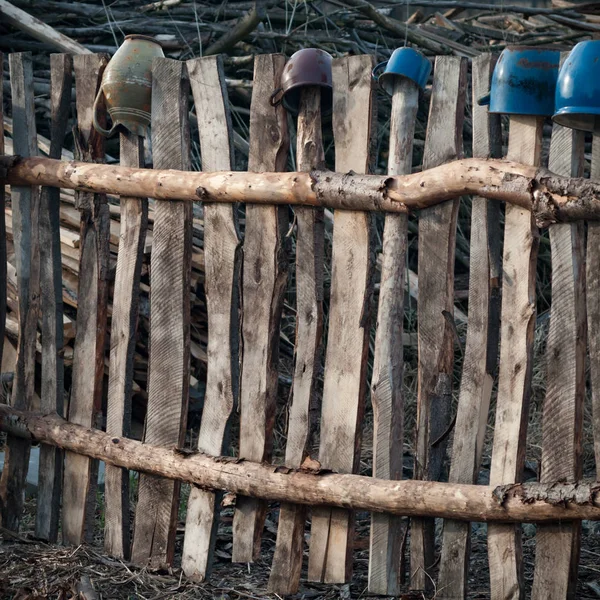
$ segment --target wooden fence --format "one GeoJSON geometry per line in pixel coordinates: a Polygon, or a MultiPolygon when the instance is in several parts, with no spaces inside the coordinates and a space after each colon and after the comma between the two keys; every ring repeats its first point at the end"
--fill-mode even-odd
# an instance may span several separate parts
{"type": "MultiPolygon", "coordinates": [[[[10,54],[14,158],[0,163],[0,177],[11,183],[12,231],[17,262],[19,344],[10,406],[0,405],[0,428],[7,432],[6,460],[0,484],[2,527],[18,531],[31,441],[42,443],[35,536],[56,543],[60,522],[63,544],[80,544],[92,535],[98,459],[106,461],[105,553],[155,567],[173,564],[181,480],[191,482],[181,563],[187,577],[203,579],[211,573],[222,490],[237,492],[233,529],[233,561],[250,563],[257,558],[269,499],[282,502],[269,589],[283,596],[297,591],[303,566],[305,525],[311,508],[307,579],[327,583],[347,582],[352,574],[353,509],[372,510],[368,591],[392,596],[402,592],[406,517],[410,516],[410,588],[429,592],[435,581],[437,598],[466,598],[470,521],[489,521],[488,543],[492,599],[516,598],[523,589],[519,522],[538,522],[533,599],[572,597],[576,579],[581,519],[600,519],[599,487],[582,482],[582,437],[586,350],[586,291],[596,450],[600,449],[598,320],[598,225],[589,222],[586,272],[584,218],[598,217],[599,190],[592,183],[569,178],[583,175],[584,135],[554,125],[548,168],[561,178],[540,170],[544,118],[511,116],[507,159],[514,162],[465,161],[434,169],[463,156],[462,138],[469,73],[468,59],[445,56],[436,58],[422,172],[409,178],[419,91],[410,80],[398,80],[393,91],[388,177],[359,177],[373,169],[375,106],[372,56],[351,56],[333,61],[333,126],[336,174],[275,175],[286,169],[289,144],[287,113],[269,101],[286,65],[282,54],[256,56],[251,110],[248,175],[184,175],[191,169],[188,99],[191,88],[198,118],[203,171],[229,173],[233,164],[232,129],[221,58],[156,59],[153,68],[152,123],[153,168],[161,171],[145,185],[142,138],[121,133],[120,168],[79,164],[103,162],[103,139],[93,130],[90,110],[108,58],[102,55],[52,55],[52,132],[49,160],[37,157],[31,59],[27,54],[10,54]],[[522,484],[531,381],[536,303],[535,280],[539,231],[535,221],[549,225],[552,251],[552,308],[547,347],[547,390],[544,404],[541,482],[522,484]],[[190,376],[190,301],[192,201],[203,198],[205,283],[209,338],[206,394],[195,454],[184,450],[190,376]],[[402,334],[409,206],[418,213],[418,389],[414,479],[402,481],[404,430],[402,334]],[[64,407],[62,294],[58,187],[74,187],[81,221],[78,309],[70,399],[64,407]],[[293,225],[296,232],[296,325],[295,356],[284,465],[271,465],[278,380],[279,329],[287,277],[286,243],[293,225]],[[131,402],[140,277],[148,217],[147,186],[156,200],[152,246],[148,404],[143,443],[130,440],[131,402]],[[482,192],[472,203],[468,328],[456,416],[452,412],[455,335],[454,272],[456,230],[460,193],[482,192]],[[104,192],[121,192],[121,230],[112,303],[106,432],[100,431],[109,294],[109,206],[104,192]],[[374,415],[373,478],[358,476],[362,423],[369,384],[374,415]],[[489,485],[477,485],[492,393],[497,378],[498,393],[489,485]],[[386,208],[376,324],[372,301],[375,266],[372,210],[386,208]],[[74,71],[77,113],[76,163],[59,163],[65,134],[74,71]],[[30,412],[36,387],[36,329],[39,314],[42,321],[41,414],[30,412]],[[237,406],[240,412],[239,457],[225,459],[229,424],[237,406]],[[140,471],[135,523],[129,523],[129,469],[140,471]],[[332,269],[326,348],[323,339],[324,268],[332,269]],[[333,220],[331,266],[325,264],[324,226],[333,220]],[[439,555],[436,559],[435,517],[445,518],[439,555]],[[376,325],[373,367],[368,381],[369,332],[376,325]],[[237,222],[239,200],[246,200],[243,243],[237,222]],[[318,456],[310,456],[316,420],[320,420],[318,456]],[[451,457],[448,482],[441,484],[448,449],[451,457]],[[294,222],[290,223],[287,201],[294,205],[294,222]],[[501,202],[507,200],[502,234],[501,202]],[[257,202],[262,193],[273,202],[257,202]]],[[[297,127],[297,170],[303,173],[323,166],[319,89],[302,92],[297,127]]],[[[500,119],[472,101],[474,158],[501,157],[500,119]]],[[[471,61],[473,98],[487,93],[495,59],[486,54],[471,61]]],[[[595,137],[591,176],[599,176],[600,145],[595,137]]],[[[6,289],[0,294],[0,328],[4,327],[6,289]]],[[[2,237],[0,268],[6,269],[6,237],[2,237]]]]}

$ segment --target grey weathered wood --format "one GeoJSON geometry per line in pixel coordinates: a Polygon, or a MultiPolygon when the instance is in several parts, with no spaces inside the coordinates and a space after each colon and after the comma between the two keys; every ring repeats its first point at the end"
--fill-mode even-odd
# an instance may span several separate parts
{"type": "MultiPolygon", "coordinates": [[[[104,372],[104,353],[107,312],[110,218],[106,195],[84,193],[76,193],[76,204],[81,214],[80,237],[80,259],[78,289],[78,305],[71,391],[67,418],[72,422],[89,427],[98,427],[100,422],[104,372]]],[[[63,541],[68,544],[77,545],[92,535],[93,529],[98,462],[66,451],[65,456],[63,486],[63,513],[62,523],[63,541]]],[[[92,123],[92,106],[108,60],[105,54],[74,56],[77,113],[76,152],[81,160],[92,161],[102,161],[104,156],[104,138],[94,130],[92,123]]]]}
{"type": "MultiPolygon", "coordinates": [[[[370,216],[366,213],[337,210],[334,215],[331,294],[322,409],[319,460],[323,467],[343,473],[355,472],[359,464],[361,424],[365,401],[372,263],[370,216]]],[[[332,65],[334,89],[333,106],[333,127],[336,151],[335,171],[366,173],[370,168],[374,103],[371,81],[373,56],[353,56],[334,60],[332,65]]],[[[308,580],[332,583],[347,581],[351,575],[352,565],[351,557],[354,517],[353,512],[337,508],[327,509],[319,508],[312,511],[311,538],[308,571],[308,580]]]]}
{"type": "MultiPolygon", "coordinates": [[[[321,342],[323,319],[324,210],[297,206],[295,213],[297,227],[296,246],[296,316],[295,363],[289,414],[285,459],[285,466],[299,468],[309,452],[317,409],[316,390],[317,379],[321,371],[322,350],[321,342]]],[[[269,590],[280,595],[294,594],[298,590],[303,559],[306,507],[300,505],[282,504],[280,508],[276,547],[269,582],[269,590]]],[[[301,90],[297,130],[297,167],[299,171],[309,171],[325,162],[321,127],[321,91],[319,87],[306,87],[301,90]]]]}
{"type": "MultiPolygon", "coordinates": [[[[63,332],[62,271],[60,239],[60,190],[56,188],[43,188],[41,193],[39,230],[40,242],[40,293],[42,324],[42,356],[41,411],[45,413],[57,412],[62,417],[64,408],[64,371],[62,353],[64,338],[63,332]]],[[[51,446],[41,445],[40,453],[39,482],[35,531],[36,537],[56,543],[58,533],[63,459],[62,452],[51,446]]],[[[66,54],[54,54],[50,56],[51,74],[51,118],[50,157],[60,159],[70,112],[71,102],[73,58],[66,54]]]]}
{"type": "MultiPolygon", "coordinates": [[[[188,202],[157,203],[154,214],[153,244],[151,259],[151,307],[148,404],[145,429],[144,442],[160,446],[180,446],[184,443],[189,393],[190,369],[190,301],[192,237],[193,223],[192,204],[188,202]]],[[[153,163],[155,168],[191,170],[190,134],[188,114],[189,81],[185,63],[170,59],[156,58],[153,63],[152,126],[153,163]]],[[[173,561],[180,483],[140,473],[138,502],[136,510],[132,556],[132,562],[155,566],[170,565],[173,561]]]]}
{"type": "MultiPolygon", "coordinates": [[[[134,360],[140,289],[139,285],[143,260],[148,216],[148,199],[120,197],[120,239],[117,260],[111,325],[109,371],[106,429],[108,434],[116,436],[129,436],[131,432],[131,406],[134,360]]],[[[106,464],[105,479],[105,532],[104,548],[108,554],[121,558],[129,558],[130,541],[129,471],[106,464]]],[[[144,138],[130,132],[121,132],[120,137],[120,162],[122,166],[144,167],[144,138]]]]}
{"type": "MultiPolygon", "coordinates": [[[[3,363],[4,339],[6,319],[7,295],[7,268],[6,263],[7,259],[6,238],[5,207],[5,187],[0,185],[0,367],[3,363]]],[[[4,137],[4,127],[0,127],[0,156],[4,155],[5,150],[4,137]]],[[[3,86],[0,90],[0,123],[4,123],[3,92],[3,86]]],[[[3,80],[4,74],[3,53],[0,51],[0,76],[3,80]]],[[[4,386],[0,386],[0,402],[5,402],[4,391],[4,386]]]]}
{"type": "MultiPolygon", "coordinates": [[[[279,330],[284,290],[287,278],[287,263],[284,245],[287,209],[274,206],[246,205],[242,296],[243,300],[243,353],[240,398],[240,457],[261,462],[270,460],[278,381],[277,368],[279,341],[279,330]]],[[[284,54],[256,55],[250,121],[250,148],[248,170],[253,171],[285,171],[289,143],[286,112],[282,105],[273,107],[269,100],[273,90],[278,89],[285,62],[284,54]]],[[[252,562],[258,554],[267,505],[253,498],[237,497],[233,524],[233,544],[232,561],[237,562],[252,562]]]]}
{"type": "MultiPolygon", "coordinates": [[[[501,322],[501,338],[498,394],[490,477],[490,485],[496,485],[521,481],[524,462],[533,357],[533,345],[536,308],[535,297],[535,270],[539,235],[530,211],[507,204],[505,214],[501,322]]],[[[521,531],[519,526],[494,524],[488,527],[488,551],[491,581],[491,596],[493,600],[518,599],[523,592],[521,545],[521,531]]],[[[540,163],[544,117],[511,115],[507,159],[535,165],[540,163]]]]}
{"type": "MultiPolygon", "coordinates": [[[[418,257],[419,297],[426,299],[418,304],[418,333],[419,355],[415,473],[417,479],[439,480],[445,449],[445,442],[432,445],[447,429],[450,423],[453,368],[453,331],[443,311],[453,315],[454,301],[454,270],[456,225],[459,201],[455,200],[439,206],[421,211],[419,219],[419,253],[418,257]]],[[[423,160],[423,170],[462,156],[462,136],[467,78],[467,59],[442,56],[436,58],[432,93],[423,160]]],[[[411,523],[411,589],[427,590],[432,586],[428,573],[434,562],[434,521],[430,519],[413,519],[411,523]]]]}
{"type": "MultiPolygon", "coordinates": [[[[402,479],[404,434],[403,361],[404,277],[406,268],[407,234],[408,219],[406,215],[386,215],[383,238],[383,250],[373,369],[371,384],[371,397],[374,415],[373,476],[388,479],[402,479]]],[[[373,513],[371,523],[368,590],[372,593],[386,595],[399,595],[402,577],[403,551],[403,520],[398,517],[373,513]]],[[[409,78],[398,78],[393,86],[388,171],[391,175],[411,173],[412,168],[413,138],[418,107],[419,87],[409,78]]]]}
{"type": "MultiPolygon", "coordinates": [[[[499,279],[498,264],[500,260],[499,227],[499,204],[494,202],[476,198],[472,203],[471,214],[470,269],[469,280],[469,315],[465,353],[451,457],[449,481],[457,483],[476,483],[482,453],[498,353],[499,307],[499,279]]],[[[446,519],[444,526],[437,592],[440,599],[466,598],[469,557],[470,524],[446,519]]],[[[473,154],[477,157],[498,157],[501,153],[500,115],[490,115],[486,106],[477,105],[477,99],[488,92],[496,58],[489,54],[483,54],[472,62],[473,84],[473,154]]]]}
{"type": "MultiPolygon", "coordinates": [[[[17,359],[11,397],[13,407],[22,410],[31,410],[35,387],[35,346],[39,304],[39,240],[38,236],[39,202],[39,187],[12,186],[11,193],[13,216],[13,238],[16,257],[18,297],[18,320],[19,332],[17,346],[17,359]]],[[[22,156],[37,156],[37,146],[33,92],[33,71],[30,53],[16,53],[9,56],[12,102],[14,152],[22,156]]],[[[0,483],[1,526],[11,530],[18,531],[23,505],[25,480],[29,463],[30,442],[8,435],[6,443],[5,462],[0,483]]]]}
{"type": "MultiPolygon", "coordinates": [[[[596,468],[596,478],[600,479],[600,271],[594,265],[600,264],[600,223],[594,222],[589,222],[587,232],[586,267],[586,284],[587,318],[590,370],[590,379],[592,394],[593,431],[596,468]]],[[[600,180],[600,136],[594,134],[592,146],[592,156],[590,174],[591,179],[600,180]]]]}
{"type": "MultiPolygon", "coordinates": [[[[241,251],[237,220],[237,206],[207,203],[204,207],[204,231],[205,285],[208,320],[208,348],[207,383],[198,442],[198,451],[216,455],[225,454],[230,418],[236,405],[239,388],[239,300],[241,251]]],[[[189,60],[187,65],[198,118],[202,165],[205,171],[231,170],[233,163],[232,126],[222,56],[189,60]]],[[[182,563],[182,567],[188,578],[205,579],[211,571],[219,519],[220,494],[193,486],[188,501],[182,563]]]]}
{"type": "MultiPolygon", "coordinates": [[[[556,481],[575,482],[583,476],[582,449],[583,419],[586,379],[585,372],[586,350],[586,333],[584,222],[570,224],[554,224],[549,229],[552,255],[552,299],[550,324],[546,346],[547,384],[543,410],[542,456],[540,483],[556,481]]],[[[532,594],[532,600],[562,600],[575,598],[581,529],[581,522],[539,525],[536,532],[535,567],[532,594]]],[[[572,130],[554,124],[550,148],[549,169],[560,175],[579,177],[583,176],[585,136],[584,132],[572,130]]]]}

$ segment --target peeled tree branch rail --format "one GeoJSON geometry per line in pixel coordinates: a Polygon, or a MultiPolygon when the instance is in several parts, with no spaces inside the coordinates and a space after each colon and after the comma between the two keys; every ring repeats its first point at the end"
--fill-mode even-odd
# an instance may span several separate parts
{"type": "Polygon", "coordinates": [[[204,489],[226,490],[242,495],[274,501],[315,505],[325,505],[410,516],[425,516],[472,521],[503,522],[543,522],[587,519],[600,521],[600,484],[577,483],[571,484],[510,484],[497,487],[410,480],[392,481],[369,477],[289,468],[225,457],[214,457],[182,450],[159,447],[124,438],[114,437],[96,429],[91,429],[68,422],[55,414],[46,416],[17,410],[0,403],[0,429],[13,435],[58,447],[104,461],[113,465],[163,477],[185,481],[204,489]]]}
{"type": "Polygon", "coordinates": [[[454,161],[419,173],[402,176],[359,175],[351,172],[346,174],[315,170],[310,173],[186,172],[171,170],[150,170],[36,157],[24,158],[0,156],[0,182],[16,185],[39,185],[135,197],[152,197],[158,200],[182,200],[212,202],[240,202],[262,204],[295,204],[348,210],[402,212],[429,207],[465,195],[474,195],[515,204],[532,211],[539,226],[547,226],[551,223],[600,219],[600,184],[586,179],[562,177],[544,169],[504,160],[468,159],[454,161]]]}

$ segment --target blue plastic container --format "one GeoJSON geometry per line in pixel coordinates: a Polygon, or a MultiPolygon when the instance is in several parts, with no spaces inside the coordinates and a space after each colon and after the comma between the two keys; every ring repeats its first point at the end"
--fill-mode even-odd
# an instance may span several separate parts
{"type": "Polygon", "coordinates": [[[425,87],[432,68],[431,62],[422,54],[412,48],[405,47],[395,49],[388,61],[383,62],[377,65],[373,71],[373,76],[383,89],[390,94],[393,92],[393,82],[396,77],[405,77],[413,81],[422,89],[425,87]],[[378,76],[378,72],[385,66],[385,71],[378,76]]]}
{"type": "Polygon", "coordinates": [[[553,49],[516,46],[506,48],[501,54],[495,67],[492,78],[491,93],[479,99],[478,104],[490,104],[489,113],[543,116],[550,116],[554,114],[554,102],[560,58],[560,51],[553,49]]]}
{"type": "Polygon", "coordinates": [[[592,132],[600,134],[600,40],[579,42],[573,49],[563,64],[559,72],[555,98],[555,113],[552,119],[560,125],[574,129],[592,132]]]}

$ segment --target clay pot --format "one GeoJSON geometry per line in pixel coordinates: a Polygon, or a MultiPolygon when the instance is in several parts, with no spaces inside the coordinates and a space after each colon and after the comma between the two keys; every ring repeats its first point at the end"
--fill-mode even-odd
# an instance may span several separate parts
{"type": "Polygon", "coordinates": [[[155,57],[164,57],[162,46],[153,38],[141,35],[128,35],[105,69],[101,86],[95,101],[93,111],[93,121],[95,129],[105,137],[112,137],[121,127],[140,136],[145,136],[151,120],[152,66],[152,62],[155,57]],[[97,109],[102,95],[114,126],[109,130],[104,129],[97,121],[97,109]]]}

